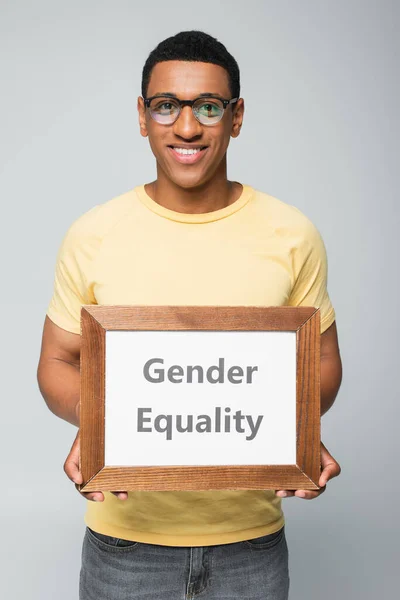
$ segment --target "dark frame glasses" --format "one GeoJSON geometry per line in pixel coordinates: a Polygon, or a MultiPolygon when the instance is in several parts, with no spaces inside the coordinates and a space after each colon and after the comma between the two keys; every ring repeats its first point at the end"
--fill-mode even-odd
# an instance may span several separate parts
{"type": "Polygon", "coordinates": [[[224,99],[219,96],[211,94],[207,94],[201,95],[192,100],[181,100],[171,94],[159,94],[147,98],[143,98],[145,106],[149,109],[150,115],[157,123],[165,125],[173,124],[178,118],[183,107],[187,105],[191,107],[194,116],[201,124],[209,126],[215,124],[221,120],[228,105],[233,104],[238,101],[238,98],[224,99]],[[171,119],[164,123],[156,118],[155,117],[150,109],[150,102],[156,98],[164,98],[172,100],[176,103],[178,109],[175,115],[173,115],[171,119]],[[197,111],[197,107],[201,105],[201,101],[205,102],[209,99],[215,99],[222,103],[222,112],[218,116],[210,118],[209,122],[207,122],[208,117],[204,117],[204,121],[200,120],[202,118],[197,111]]]}

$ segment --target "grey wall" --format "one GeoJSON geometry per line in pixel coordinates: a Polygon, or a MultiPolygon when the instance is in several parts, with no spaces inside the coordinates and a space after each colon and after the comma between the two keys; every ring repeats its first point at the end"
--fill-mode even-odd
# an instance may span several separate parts
{"type": "Polygon", "coordinates": [[[398,248],[399,212],[395,191],[399,188],[398,172],[399,107],[398,51],[399,4],[394,1],[260,1],[212,3],[176,2],[14,1],[0,3],[0,55],[1,107],[0,166],[2,293],[2,474],[1,547],[2,589],[9,600],[72,600],[77,594],[85,503],[61,468],[77,430],[49,412],[36,386],[36,370],[45,311],[51,295],[56,251],[69,224],[89,208],[155,177],[155,162],[147,141],[139,135],[136,108],[142,66],[149,52],[162,39],[184,29],[200,28],[219,38],[239,61],[246,112],[241,136],[231,142],[228,157],[229,177],[252,185],[298,207],[312,219],[322,233],[328,251],[330,296],[335,307],[345,377],[335,405],[322,419],[322,440],[342,466],[342,475],[328,484],[326,493],[311,502],[292,497],[284,500],[291,569],[291,597],[297,600],[351,598],[355,600],[395,597],[399,528],[397,440],[399,406],[396,380],[398,365],[398,248]]]}

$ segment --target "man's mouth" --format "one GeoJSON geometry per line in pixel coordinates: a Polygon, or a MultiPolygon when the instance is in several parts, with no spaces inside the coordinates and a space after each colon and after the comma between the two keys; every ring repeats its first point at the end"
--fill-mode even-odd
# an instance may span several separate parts
{"type": "Polygon", "coordinates": [[[198,146],[190,148],[181,147],[177,146],[168,146],[168,148],[174,158],[180,163],[187,164],[191,164],[196,162],[201,159],[206,152],[208,148],[207,146],[198,146]]]}

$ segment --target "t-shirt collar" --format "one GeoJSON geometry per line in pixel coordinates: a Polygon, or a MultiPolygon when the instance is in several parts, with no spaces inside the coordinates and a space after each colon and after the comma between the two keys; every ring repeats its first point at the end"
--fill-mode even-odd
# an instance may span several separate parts
{"type": "Polygon", "coordinates": [[[229,216],[241,209],[249,201],[253,194],[254,190],[251,185],[241,184],[243,186],[242,193],[236,201],[225,207],[214,211],[203,213],[182,213],[166,208],[159,204],[150,197],[145,190],[145,183],[134,188],[134,191],[142,203],[148,208],[160,216],[175,221],[186,223],[205,223],[219,220],[229,216]]]}

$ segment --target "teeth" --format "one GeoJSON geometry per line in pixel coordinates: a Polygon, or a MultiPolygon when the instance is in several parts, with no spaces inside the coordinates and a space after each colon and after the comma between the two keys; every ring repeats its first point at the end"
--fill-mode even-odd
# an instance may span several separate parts
{"type": "Polygon", "coordinates": [[[196,149],[187,149],[174,147],[174,150],[179,153],[182,154],[194,154],[199,152],[200,150],[200,148],[196,149]]]}

